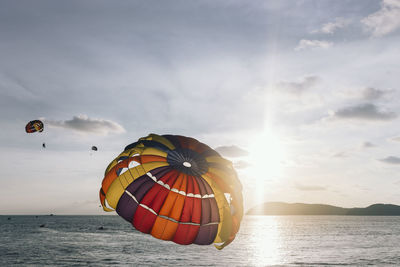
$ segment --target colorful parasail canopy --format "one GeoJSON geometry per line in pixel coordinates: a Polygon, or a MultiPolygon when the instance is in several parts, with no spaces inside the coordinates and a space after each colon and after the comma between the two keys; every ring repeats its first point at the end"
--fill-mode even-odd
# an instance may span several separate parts
{"type": "Polygon", "coordinates": [[[37,132],[42,132],[44,129],[44,125],[42,121],[38,120],[34,120],[29,122],[28,123],[25,128],[26,132],[29,133],[37,132]]]}
{"type": "Polygon", "coordinates": [[[98,150],[96,146],[93,146],[92,145],[91,150],[96,151],[98,150]]]}
{"type": "Polygon", "coordinates": [[[122,217],[133,225],[137,230],[163,240],[169,240],[182,245],[193,244],[206,245],[213,244],[220,250],[233,241],[239,229],[243,213],[242,186],[230,161],[223,158],[214,150],[193,138],[175,135],[161,135],[151,134],[127,146],[123,152],[109,164],[106,169],[100,192],[100,202],[105,211],[115,211],[122,217]]]}

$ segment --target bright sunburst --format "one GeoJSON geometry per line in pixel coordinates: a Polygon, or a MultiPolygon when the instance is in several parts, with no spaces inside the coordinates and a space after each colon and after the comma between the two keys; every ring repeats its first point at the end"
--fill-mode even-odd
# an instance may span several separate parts
{"type": "Polygon", "coordinates": [[[256,183],[254,195],[259,201],[262,201],[265,189],[268,182],[275,181],[282,177],[284,171],[283,164],[287,156],[285,146],[280,136],[275,133],[271,130],[267,130],[257,135],[254,135],[249,147],[249,154],[248,159],[251,164],[246,172],[248,177],[256,183]]]}

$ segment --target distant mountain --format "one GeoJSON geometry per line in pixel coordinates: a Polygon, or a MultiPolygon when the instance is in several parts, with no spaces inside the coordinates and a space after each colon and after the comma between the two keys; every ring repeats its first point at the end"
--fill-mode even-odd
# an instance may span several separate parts
{"type": "Polygon", "coordinates": [[[249,210],[246,214],[251,215],[347,215],[370,216],[400,216],[400,206],[389,204],[374,204],[365,208],[345,208],[328,205],[320,204],[289,203],[277,202],[268,202],[257,206],[249,210]]]}
{"type": "Polygon", "coordinates": [[[348,215],[366,215],[387,216],[400,216],[400,206],[391,204],[374,204],[364,208],[354,208],[348,210],[350,211],[346,214],[348,215]]]}

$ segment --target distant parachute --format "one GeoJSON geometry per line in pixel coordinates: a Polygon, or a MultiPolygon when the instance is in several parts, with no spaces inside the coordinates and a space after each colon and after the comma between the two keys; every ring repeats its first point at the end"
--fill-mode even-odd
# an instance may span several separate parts
{"type": "Polygon", "coordinates": [[[207,245],[214,243],[217,249],[222,249],[233,241],[239,229],[243,213],[242,186],[230,161],[223,158],[214,150],[193,138],[175,135],[161,135],[151,134],[127,146],[121,154],[110,163],[106,169],[100,192],[100,202],[105,211],[115,211],[140,231],[162,240],[169,240],[182,245],[192,244],[207,245]]]}
{"type": "Polygon", "coordinates": [[[44,142],[42,145],[43,148],[46,148],[46,144],[44,142]]]}
{"type": "Polygon", "coordinates": [[[25,128],[25,129],[27,133],[41,132],[44,130],[44,125],[42,121],[38,120],[34,120],[29,122],[28,123],[25,128]]]}
{"type": "Polygon", "coordinates": [[[96,146],[93,146],[92,145],[91,150],[96,151],[98,150],[96,146]]]}

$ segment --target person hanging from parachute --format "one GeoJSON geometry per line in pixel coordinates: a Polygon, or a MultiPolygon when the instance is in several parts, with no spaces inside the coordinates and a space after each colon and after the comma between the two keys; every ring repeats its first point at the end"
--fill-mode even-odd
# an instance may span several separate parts
{"type": "Polygon", "coordinates": [[[161,135],[151,134],[125,147],[124,151],[111,162],[106,169],[104,178],[99,192],[100,202],[104,211],[116,211],[118,215],[130,223],[138,230],[159,239],[172,241],[184,245],[192,244],[205,245],[214,244],[217,249],[222,249],[233,241],[239,229],[243,214],[242,186],[234,169],[231,161],[224,158],[216,151],[193,138],[176,135],[161,135]]]}

